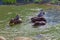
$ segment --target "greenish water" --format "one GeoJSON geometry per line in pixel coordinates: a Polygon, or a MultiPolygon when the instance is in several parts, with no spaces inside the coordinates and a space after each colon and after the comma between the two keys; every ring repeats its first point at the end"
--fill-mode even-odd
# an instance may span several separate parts
{"type": "Polygon", "coordinates": [[[33,8],[34,9],[36,9],[34,7],[30,8],[32,7],[28,8],[30,7],[25,7],[21,6],[23,7],[19,6],[14,7],[16,6],[8,6],[2,7],[4,6],[0,7],[0,36],[4,36],[7,40],[12,40],[16,37],[21,36],[19,37],[23,36],[27,37],[31,37],[35,40],[59,40],[60,38],[60,24],[59,26],[60,22],[60,10],[56,10],[58,11],[51,9],[53,10],[46,10],[47,14],[46,12],[45,18],[47,19],[47,24],[45,26],[41,26],[37,28],[33,28],[32,23],[30,23],[30,18],[36,16],[37,15],[39,11],[36,10],[29,10],[33,8]],[[15,25],[10,27],[9,25],[8,27],[8,24],[11,18],[16,16],[16,14],[19,14],[19,17],[20,15],[23,21],[23,23],[21,24],[15,25]],[[24,10],[24,8],[25,8],[25,9],[24,10]]]}

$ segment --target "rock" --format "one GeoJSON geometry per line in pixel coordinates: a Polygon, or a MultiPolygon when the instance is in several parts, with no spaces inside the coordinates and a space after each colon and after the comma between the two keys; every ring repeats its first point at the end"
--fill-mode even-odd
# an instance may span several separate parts
{"type": "Polygon", "coordinates": [[[0,36],[0,40],[7,40],[2,36],[0,36]]]}
{"type": "Polygon", "coordinates": [[[13,40],[32,40],[32,38],[26,37],[17,37],[13,40]]]}

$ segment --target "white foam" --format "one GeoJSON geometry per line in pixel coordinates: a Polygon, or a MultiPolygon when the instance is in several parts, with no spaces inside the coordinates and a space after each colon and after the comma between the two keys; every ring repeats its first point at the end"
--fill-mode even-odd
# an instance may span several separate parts
{"type": "Polygon", "coordinates": [[[59,27],[56,27],[56,29],[60,29],[59,27]]]}
{"type": "Polygon", "coordinates": [[[34,10],[38,11],[42,9],[43,8],[38,8],[34,9],[29,9],[31,10],[35,11],[34,10]]]}
{"type": "Polygon", "coordinates": [[[8,12],[8,14],[12,14],[12,12],[8,12]]]}
{"type": "Polygon", "coordinates": [[[21,18],[18,20],[23,20],[21,18]]]}
{"type": "Polygon", "coordinates": [[[0,22],[4,22],[5,21],[0,21],[0,22]]]}

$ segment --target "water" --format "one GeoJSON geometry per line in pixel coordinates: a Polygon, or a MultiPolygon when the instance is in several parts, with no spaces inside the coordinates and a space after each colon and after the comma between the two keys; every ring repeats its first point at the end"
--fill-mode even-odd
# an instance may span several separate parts
{"type": "MultiPolygon", "coordinates": [[[[3,35],[2,33],[4,33],[4,35],[6,36],[6,35],[9,35],[7,37],[9,36],[9,37],[16,37],[16,36],[28,36],[28,37],[31,37],[32,36],[32,38],[35,37],[34,39],[36,38],[36,40],[40,40],[41,39],[41,40],[49,40],[51,38],[53,40],[53,39],[56,39],[59,38],[60,36],[59,36],[59,33],[60,33],[60,27],[54,27],[56,24],[60,24],[60,10],[54,10],[52,9],[52,10],[46,10],[46,15],[44,16],[46,19],[47,20],[47,24],[45,26],[40,26],[36,28],[33,28],[32,23],[30,23],[30,19],[31,17],[37,16],[38,12],[37,13],[34,13],[34,15],[33,14],[29,14],[30,15],[24,16],[22,15],[22,19],[24,17],[24,22],[21,25],[19,24],[19,25],[16,25],[11,27],[9,27],[7,23],[7,27],[4,25],[5,26],[5,29],[1,29],[2,31],[1,31],[1,35],[3,35]],[[10,33],[10,35],[8,33],[10,33]],[[49,28],[52,27],[52,28],[49,28]],[[50,25],[52,25],[50,26],[50,25]],[[56,30],[58,30],[56,31],[56,30]],[[47,36],[47,35],[49,35],[47,36]],[[52,37],[52,36],[54,36],[52,37]],[[5,33],[4,32],[5,32],[5,33]],[[7,33],[7,34],[6,34],[7,33]],[[49,37],[49,38],[48,38],[49,37]]],[[[1,23],[4,22],[5,20],[1,21],[1,23]]],[[[8,13],[10,15],[11,13],[8,13]]],[[[3,26],[3,24],[1,26],[3,26]]],[[[10,38],[9,39],[10,39],[10,38]]]]}
{"type": "Polygon", "coordinates": [[[60,11],[56,10],[49,10],[45,11],[47,12],[45,16],[47,20],[48,23],[53,25],[58,24],[60,23],[60,11]]]}

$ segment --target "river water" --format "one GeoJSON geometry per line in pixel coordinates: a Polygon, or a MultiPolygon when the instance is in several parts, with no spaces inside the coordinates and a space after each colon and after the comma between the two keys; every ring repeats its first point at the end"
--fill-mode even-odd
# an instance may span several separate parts
{"type": "MultiPolygon", "coordinates": [[[[10,28],[6,27],[2,32],[10,32],[11,33],[12,32],[12,34],[9,35],[8,33],[9,37],[13,36],[12,37],[15,37],[15,36],[28,36],[28,37],[31,37],[35,39],[36,38],[36,40],[40,40],[41,37],[41,40],[50,40],[50,39],[53,40],[53,39],[59,39],[60,36],[59,36],[60,35],[60,30],[59,27],[57,27],[57,31],[55,30],[56,29],[55,25],[60,24],[60,10],[52,9],[51,11],[50,9],[46,10],[45,12],[46,12],[45,16],[44,16],[46,19],[47,20],[47,24],[45,26],[40,26],[36,28],[33,28],[32,23],[30,23],[30,18],[33,17],[37,16],[39,13],[37,12],[37,13],[34,13],[34,15],[33,14],[29,14],[30,15],[24,16],[22,18],[24,17],[24,22],[21,25],[20,24],[12,27],[9,27],[10,28]],[[33,15],[33,16],[31,16],[31,15],[33,15]],[[50,28],[51,26],[52,28],[50,28]],[[36,15],[36,14],[38,14],[36,15]],[[8,29],[7,28],[8,28],[8,29]],[[46,38],[47,37],[47,38],[46,38]]],[[[6,36],[7,34],[5,35],[5,34],[4,35],[6,36]]],[[[3,35],[3,34],[2,34],[3,35]]]]}
{"type": "Polygon", "coordinates": [[[48,23],[53,25],[58,24],[60,23],[60,11],[58,10],[49,10],[45,11],[47,12],[45,16],[47,20],[48,23]]]}

